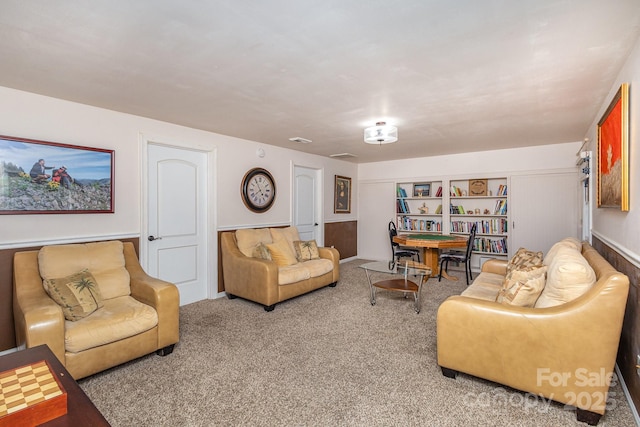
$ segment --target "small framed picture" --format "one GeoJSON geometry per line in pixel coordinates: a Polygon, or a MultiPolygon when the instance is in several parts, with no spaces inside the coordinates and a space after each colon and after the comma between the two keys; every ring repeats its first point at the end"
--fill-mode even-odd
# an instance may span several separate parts
{"type": "Polygon", "coordinates": [[[351,213],[350,205],[351,185],[351,178],[342,176],[335,175],[335,186],[334,213],[351,213]]]}
{"type": "Polygon", "coordinates": [[[415,183],[413,186],[413,197],[429,197],[430,193],[431,183],[415,183]]]}

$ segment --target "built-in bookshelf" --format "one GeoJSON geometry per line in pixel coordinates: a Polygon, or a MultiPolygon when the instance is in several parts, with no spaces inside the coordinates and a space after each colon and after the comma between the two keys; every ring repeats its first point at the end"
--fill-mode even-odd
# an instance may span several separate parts
{"type": "Polygon", "coordinates": [[[500,178],[486,178],[453,180],[449,181],[449,228],[451,234],[468,235],[472,225],[476,224],[476,234],[473,251],[477,254],[489,254],[493,256],[508,256],[508,237],[509,233],[508,220],[508,181],[506,177],[500,178]]]}
{"type": "Polygon", "coordinates": [[[399,231],[429,233],[441,234],[443,229],[443,181],[425,181],[423,182],[405,182],[397,183],[396,188],[396,226],[399,231]]]}

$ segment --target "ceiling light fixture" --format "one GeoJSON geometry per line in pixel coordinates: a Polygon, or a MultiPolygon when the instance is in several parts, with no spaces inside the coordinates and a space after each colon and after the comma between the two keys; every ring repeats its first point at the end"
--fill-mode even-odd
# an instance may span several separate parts
{"type": "Polygon", "coordinates": [[[375,126],[369,127],[364,130],[364,141],[369,144],[382,144],[393,143],[398,140],[398,131],[396,126],[388,125],[384,122],[377,122],[375,126]]]}

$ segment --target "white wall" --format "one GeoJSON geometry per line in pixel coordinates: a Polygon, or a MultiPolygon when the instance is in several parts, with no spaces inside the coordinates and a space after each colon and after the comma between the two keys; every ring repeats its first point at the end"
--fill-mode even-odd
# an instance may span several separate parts
{"type": "Polygon", "coordinates": [[[214,183],[218,209],[216,214],[217,224],[212,224],[212,229],[228,229],[251,225],[270,225],[291,223],[292,168],[295,164],[324,170],[324,222],[357,219],[357,204],[352,199],[352,214],[333,214],[333,196],[334,174],[353,177],[353,195],[357,194],[357,166],[351,163],[203,131],[127,114],[0,87],[0,130],[2,135],[115,150],[115,214],[103,214],[0,215],[0,247],[25,246],[72,239],[88,239],[136,236],[140,234],[141,161],[140,157],[141,135],[152,141],[178,144],[204,150],[215,150],[216,163],[214,183]],[[247,211],[240,198],[240,182],[247,169],[258,166],[264,167],[272,172],[277,183],[277,199],[272,209],[263,215],[247,211]],[[255,152],[260,147],[266,151],[265,158],[259,158],[255,152]]]}
{"type": "Polygon", "coordinates": [[[640,259],[640,138],[640,40],[639,39],[613,85],[606,99],[601,106],[585,137],[589,139],[589,148],[594,154],[594,160],[591,166],[595,176],[597,165],[597,124],[609,105],[622,83],[629,83],[630,128],[629,137],[630,154],[629,161],[630,178],[629,182],[630,196],[629,194],[630,210],[626,212],[610,208],[597,208],[595,179],[592,187],[593,213],[592,230],[595,235],[611,245],[624,255],[639,264],[640,259]]]}
{"type": "MultiPolygon", "coordinates": [[[[479,152],[362,164],[358,168],[359,186],[366,191],[359,193],[358,204],[359,217],[358,226],[359,231],[358,252],[360,258],[380,260],[388,258],[390,252],[389,244],[386,228],[387,221],[395,219],[394,193],[395,181],[423,181],[461,178],[505,176],[575,170],[576,154],[582,143],[577,141],[569,143],[512,149],[479,152]]],[[[576,179],[576,192],[579,185],[576,179]]]]}

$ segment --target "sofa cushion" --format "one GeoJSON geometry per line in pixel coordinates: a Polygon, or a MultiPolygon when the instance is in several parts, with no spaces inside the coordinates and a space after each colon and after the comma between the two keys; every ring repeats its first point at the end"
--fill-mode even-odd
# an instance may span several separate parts
{"type": "Polygon", "coordinates": [[[321,258],[302,262],[287,266],[279,267],[278,282],[279,285],[285,285],[294,283],[323,275],[333,270],[333,261],[326,259],[321,258]]]}
{"type": "Polygon", "coordinates": [[[103,300],[98,286],[95,279],[87,269],[63,278],[45,279],[43,281],[44,288],[47,293],[57,304],[61,306],[65,319],[72,321],[77,321],[87,316],[103,306],[103,300]]]}
{"type": "Polygon", "coordinates": [[[277,228],[271,228],[270,231],[273,242],[285,241],[289,247],[292,253],[295,255],[295,249],[293,243],[295,241],[300,240],[299,234],[297,228],[298,227],[290,226],[291,227],[277,228]]]}
{"type": "Polygon", "coordinates": [[[87,269],[93,276],[98,284],[103,300],[130,295],[130,276],[126,269],[122,241],[109,241],[80,244],[56,245],[42,247],[38,254],[38,262],[40,274],[43,279],[52,279],[66,277],[87,269]]]}
{"type": "Polygon", "coordinates": [[[311,277],[310,272],[308,269],[302,267],[302,263],[297,263],[292,265],[279,267],[278,270],[278,285],[285,285],[299,282],[305,280],[309,279],[311,277]]]}
{"type": "Polygon", "coordinates": [[[539,297],[545,286],[547,266],[541,265],[522,267],[514,269],[510,272],[509,277],[505,277],[504,283],[502,288],[499,292],[495,301],[505,305],[512,305],[526,307],[533,307],[539,297]]]}
{"type": "Polygon", "coordinates": [[[553,260],[559,249],[559,248],[564,247],[577,250],[575,251],[581,252],[582,246],[581,242],[574,238],[566,238],[562,240],[555,243],[550,249],[545,256],[543,260],[544,265],[549,266],[553,260]]]}
{"type": "Polygon", "coordinates": [[[519,248],[512,258],[508,261],[507,265],[506,274],[509,275],[510,271],[516,268],[533,266],[542,263],[543,257],[542,252],[538,251],[539,252],[530,251],[524,248],[519,248]]]}
{"type": "Polygon", "coordinates": [[[473,283],[462,292],[462,296],[491,301],[495,301],[498,293],[502,287],[505,278],[503,275],[494,273],[482,272],[474,279],[473,283]]]}
{"type": "Polygon", "coordinates": [[[266,245],[271,255],[271,259],[276,262],[277,265],[282,267],[287,266],[298,263],[294,253],[286,241],[280,240],[275,242],[266,245]]]}
{"type": "Polygon", "coordinates": [[[104,301],[104,306],[89,316],[75,322],[65,322],[65,347],[68,352],[76,353],[133,336],[146,331],[158,325],[158,317],[156,311],[151,307],[140,302],[129,296],[123,296],[104,301]]]}
{"type": "Polygon", "coordinates": [[[297,240],[293,242],[296,256],[297,260],[301,262],[320,258],[318,249],[317,245],[316,240],[304,241],[297,240]]]}
{"type": "Polygon", "coordinates": [[[573,247],[564,246],[560,246],[555,254],[551,263],[548,267],[546,285],[543,291],[535,305],[536,308],[550,307],[566,303],[579,297],[592,287],[596,280],[596,275],[592,268],[580,252],[576,251],[573,247]]]}
{"type": "Polygon", "coordinates": [[[255,248],[259,243],[268,244],[273,242],[269,229],[265,228],[259,229],[238,229],[235,233],[238,248],[246,257],[252,257],[255,248]]]}

